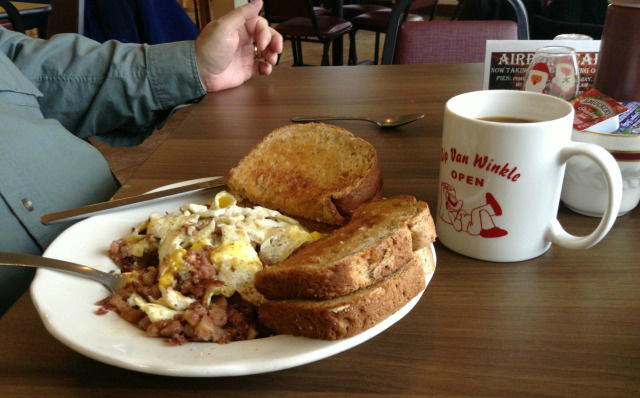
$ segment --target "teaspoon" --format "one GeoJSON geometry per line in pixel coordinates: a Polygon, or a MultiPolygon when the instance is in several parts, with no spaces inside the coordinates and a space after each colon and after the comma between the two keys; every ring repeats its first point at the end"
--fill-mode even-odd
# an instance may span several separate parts
{"type": "Polygon", "coordinates": [[[373,123],[381,127],[388,128],[400,126],[407,124],[420,119],[424,117],[424,114],[409,114],[396,117],[379,118],[336,116],[326,116],[304,117],[294,117],[290,120],[297,123],[304,122],[331,121],[344,120],[359,120],[373,123]]]}

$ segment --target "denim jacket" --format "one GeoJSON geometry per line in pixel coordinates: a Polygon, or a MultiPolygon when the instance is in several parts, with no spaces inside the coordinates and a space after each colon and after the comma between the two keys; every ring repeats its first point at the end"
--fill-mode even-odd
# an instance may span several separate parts
{"type": "MultiPolygon", "coordinates": [[[[43,226],[38,218],[46,213],[106,200],[115,193],[116,186],[107,164],[100,153],[85,140],[93,135],[109,145],[135,145],[143,141],[170,113],[175,106],[200,98],[206,94],[197,75],[194,41],[176,42],[150,46],[109,41],[102,44],[74,34],[57,35],[46,41],[27,37],[0,27],[0,250],[40,254],[68,224],[43,226]]],[[[0,266],[0,300],[7,285],[7,273],[16,271],[0,266]]]]}

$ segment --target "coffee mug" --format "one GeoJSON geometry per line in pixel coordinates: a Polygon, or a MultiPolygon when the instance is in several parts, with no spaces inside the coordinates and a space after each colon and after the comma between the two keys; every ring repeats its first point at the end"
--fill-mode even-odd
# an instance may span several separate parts
{"type": "Polygon", "coordinates": [[[450,99],[445,107],[440,166],[438,202],[436,224],[439,239],[448,248],[463,255],[489,261],[505,262],[520,261],[536,257],[547,251],[552,243],[571,249],[586,249],[600,241],[611,228],[617,216],[622,194],[621,174],[613,157],[598,145],[572,142],[571,137],[574,112],[572,105],[564,100],[544,94],[521,91],[491,90],[466,93],[450,99]],[[556,220],[566,162],[575,155],[584,155],[595,161],[604,173],[607,184],[608,200],[605,212],[599,224],[591,234],[579,237],[567,233],[556,220]]]}

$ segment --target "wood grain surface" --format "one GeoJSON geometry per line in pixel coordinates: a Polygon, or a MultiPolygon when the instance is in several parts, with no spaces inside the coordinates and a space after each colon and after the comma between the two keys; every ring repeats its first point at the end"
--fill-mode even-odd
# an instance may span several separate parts
{"type": "MultiPolygon", "coordinates": [[[[247,377],[196,379],[153,376],[104,365],[74,352],[48,335],[27,294],[0,319],[0,397],[248,397],[353,397],[635,397],[640,396],[640,215],[638,208],[618,219],[611,232],[600,244],[587,251],[573,251],[555,246],[540,257],[524,262],[503,264],[478,261],[455,254],[437,243],[437,270],[425,294],[411,313],[385,332],[362,345],[322,361],[278,372],[247,377]]],[[[172,182],[213,175],[225,175],[258,140],[274,128],[287,124],[292,116],[335,114],[375,116],[426,112],[427,118],[394,130],[383,130],[362,122],[336,122],[371,142],[379,153],[386,195],[411,194],[429,203],[433,214],[436,205],[440,142],[444,102],[455,94],[482,88],[482,65],[407,66],[307,68],[279,68],[272,76],[253,79],[237,89],[209,95],[199,103],[118,193],[122,197],[172,182]]],[[[569,232],[585,235],[597,225],[595,219],[576,214],[561,206],[558,217],[569,232]]]]}

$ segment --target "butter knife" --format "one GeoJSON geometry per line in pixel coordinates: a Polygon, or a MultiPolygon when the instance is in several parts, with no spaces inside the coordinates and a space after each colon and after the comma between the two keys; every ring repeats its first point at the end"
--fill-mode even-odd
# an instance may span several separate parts
{"type": "Polygon", "coordinates": [[[117,210],[121,210],[139,205],[145,203],[149,203],[163,199],[206,190],[226,185],[226,181],[222,178],[216,178],[211,180],[155,192],[113,200],[81,207],[64,210],[43,215],[40,219],[42,224],[47,225],[67,221],[77,220],[97,215],[106,214],[117,210]]]}

